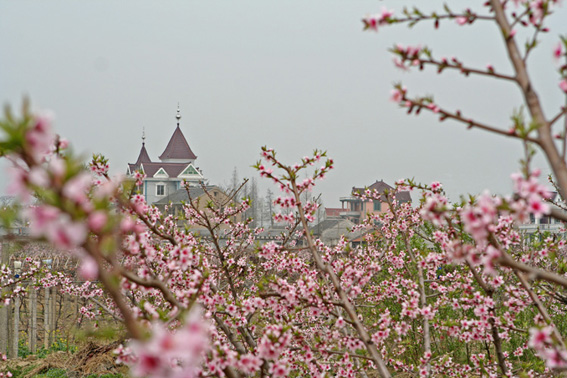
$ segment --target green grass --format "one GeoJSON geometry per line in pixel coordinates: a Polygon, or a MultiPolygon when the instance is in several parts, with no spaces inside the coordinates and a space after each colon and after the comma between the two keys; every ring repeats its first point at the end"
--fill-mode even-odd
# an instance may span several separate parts
{"type": "MultiPolygon", "coordinates": [[[[66,339],[60,338],[58,337],[47,349],[43,347],[39,348],[35,354],[38,358],[44,358],[48,355],[55,352],[62,351],[73,353],[77,351],[77,347],[73,345],[69,345],[66,339]]],[[[25,339],[20,338],[19,342],[18,353],[18,357],[24,358],[32,354],[26,343],[25,339]]]]}
{"type": "Polygon", "coordinates": [[[47,373],[37,375],[36,377],[39,378],[67,378],[66,370],[62,369],[51,369],[46,372],[47,373]]]}

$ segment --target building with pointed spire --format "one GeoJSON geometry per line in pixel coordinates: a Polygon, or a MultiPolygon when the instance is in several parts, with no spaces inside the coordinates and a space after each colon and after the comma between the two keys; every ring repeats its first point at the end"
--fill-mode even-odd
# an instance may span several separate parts
{"type": "Polygon", "coordinates": [[[128,163],[127,174],[132,177],[136,171],[142,171],[146,176],[141,189],[147,203],[153,204],[178,190],[182,187],[184,181],[191,185],[196,186],[205,182],[205,178],[199,168],[195,166],[196,156],[191,149],[180,127],[180,121],[181,117],[179,108],[178,106],[176,117],[177,125],[164,151],[159,157],[159,162],[151,160],[145,146],[145,135],[142,136],[142,146],[137,159],[135,163],[128,163]]]}

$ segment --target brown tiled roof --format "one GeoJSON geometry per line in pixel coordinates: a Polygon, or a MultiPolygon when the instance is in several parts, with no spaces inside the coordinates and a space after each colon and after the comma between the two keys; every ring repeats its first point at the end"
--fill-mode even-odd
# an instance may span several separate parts
{"type": "Polygon", "coordinates": [[[151,160],[149,156],[145,147],[145,143],[143,143],[137,160],[136,163],[133,163],[137,166],[139,166],[143,163],[151,163],[151,160]]]}
{"type": "Polygon", "coordinates": [[[394,188],[387,184],[382,180],[381,181],[377,181],[368,188],[371,190],[375,190],[380,193],[384,193],[386,190],[390,191],[394,189],[394,188]]]}
{"type": "MultiPolygon", "coordinates": [[[[395,189],[389,185],[382,180],[376,182],[368,187],[371,191],[375,191],[379,193],[383,193],[386,191],[390,192],[395,189]]],[[[411,197],[409,191],[402,191],[396,194],[396,199],[401,202],[411,202],[411,197]]],[[[352,192],[353,194],[358,193],[363,194],[367,188],[357,188],[353,187],[352,192]]]]}
{"type": "Polygon", "coordinates": [[[147,151],[145,147],[145,143],[142,143],[142,146],[138,157],[135,163],[128,163],[129,171],[132,173],[137,170],[140,169],[141,164],[151,163],[151,160],[147,151]]]}
{"type": "Polygon", "coordinates": [[[146,144],[144,143],[142,143],[142,149],[140,149],[140,153],[138,156],[138,160],[133,164],[136,165],[138,167],[144,163],[151,163],[152,161],[152,159],[150,159],[150,155],[148,155],[148,151],[146,149],[146,144]]]}
{"type": "Polygon", "coordinates": [[[190,148],[189,145],[180,128],[178,124],[164,152],[158,157],[162,160],[173,159],[178,159],[193,160],[197,158],[190,148]]]}
{"type": "Polygon", "coordinates": [[[396,200],[403,203],[407,202],[411,202],[411,197],[409,192],[407,191],[401,191],[396,194],[396,200]]]}

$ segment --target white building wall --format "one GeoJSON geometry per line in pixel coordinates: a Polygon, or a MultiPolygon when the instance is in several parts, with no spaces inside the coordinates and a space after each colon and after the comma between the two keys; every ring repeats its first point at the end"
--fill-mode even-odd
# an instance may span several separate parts
{"type": "Polygon", "coordinates": [[[176,191],[180,188],[180,181],[177,179],[160,179],[156,180],[145,180],[144,185],[144,193],[147,204],[152,204],[160,200],[176,191]],[[157,191],[158,185],[164,185],[164,195],[158,196],[157,191]]]}

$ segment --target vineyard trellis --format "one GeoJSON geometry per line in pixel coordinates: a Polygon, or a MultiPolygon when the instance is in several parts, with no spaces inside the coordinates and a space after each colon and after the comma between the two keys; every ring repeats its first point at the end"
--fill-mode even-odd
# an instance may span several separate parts
{"type": "MultiPolygon", "coordinates": [[[[0,354],[4,354],[9,358],[15,358],[21,356],[22,352],[34,354],[43,349],[48,350],[56,343],[65,341],[68,347],[76,343],[77,333],[72,330],[88,327],[93,313],[99,315],[92,317],[94,322],[98,321],[106,308],[104,304],[92,297],[86,297],[72,293],[62,291],[60,285],[45,280],[45,275],[43,280],[35,278],[28,279],[21,283],[25,290],[16,295],[4,306],[0,308],[0,354]],[[89,303],[93,304],[92,308],[88,308],[89,303]]],[[[26,236],[15,238],[11,237],[9,241],[0,241],[0,263],[11,268],[16,280],[30,264],[29,259],[33,261],[40,261],[47,277],[52,277],[53,272],[59,272],[73,279],[72,283],[79,287],[89,283],[93,286],[99,285],[96,281],[91,282],[79,279],[76,275],[77,267],[77,259],[69,254],[54,250],[47,245],[33,245],[31,257],[25,254],[31,250],[25,247],[32,245],[26,236]]]]}

